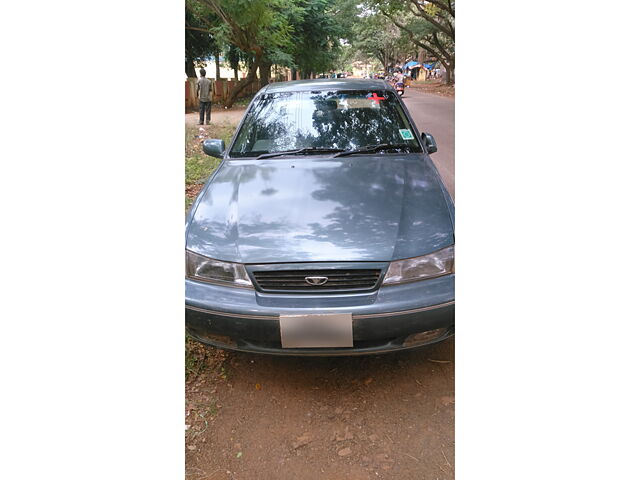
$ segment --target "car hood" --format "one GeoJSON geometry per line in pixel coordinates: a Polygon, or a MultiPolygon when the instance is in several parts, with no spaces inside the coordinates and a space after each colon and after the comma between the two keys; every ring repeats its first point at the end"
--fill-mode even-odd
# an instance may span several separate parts
{"type": "Polygon", "coordinates": [[[226,261],[245,263],[265,263],[331,261],[387,261],[427,254],[453,243],[453,229],[440,180],[433,166],[423,155],[407,154],[332,158],[304,157],[255,160],[226,160],[215,173],[196,205],[187,228],[187,248],[204,256],[226,261]]]}

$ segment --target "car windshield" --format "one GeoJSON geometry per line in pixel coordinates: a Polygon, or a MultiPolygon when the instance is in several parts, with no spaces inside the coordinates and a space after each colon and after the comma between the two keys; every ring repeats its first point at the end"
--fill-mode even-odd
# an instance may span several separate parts
{"type": "Polygon", "coordinates": [[[345,151],[385,144],[405,146],[408,152],[422,152],[418,139],[400,103],[392,92],[379,90],[375,91],[318,91],[266,93],[254,102],[243,123],[229,154],[232,157],[253,157],[263,154],[306,149],[305,154],[315,153],[311,149],[345,151]]]}

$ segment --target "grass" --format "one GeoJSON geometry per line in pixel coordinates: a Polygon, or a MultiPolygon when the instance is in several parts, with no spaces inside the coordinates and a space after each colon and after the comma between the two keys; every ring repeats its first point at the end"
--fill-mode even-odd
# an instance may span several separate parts
{"type": "Polygon", "coordinates": [[[185,181],[186,185],[199,184],[203,184],[212,172],[213,172],[220,162],[219,159],[202,154],[198,154],[187,158],[185,162],[185,181]]]}
{"type": "Polygon", "coordinates": [[[185,334],[185,380],[188,381],[196,378],[206,370],[208,374],[223,381],[228,381],[231,377],[231,370],[228,357],[227,352],[207,346],[193,339],[185,334]]]}
{"type": "Polygon", "coordinates": [[[219,412],[220,408],[218,406],[218,398],[214,398],[209,404],[208,410],[207,413],[212,417],[216,417],[219,412]]]}
{"type": "MultiPolygon", "coordinates": [[[[207,155],[202,152],[202,146],[199,136],[199,126],[195,125],[187,125],[185,129],[185,182],[187,185],[204,183],[213,170],[221,163],[219,159],[207,155]]],[[[230,123],[226,123],[222,125],[211,125],[206,127],[206,134],[208,138],[218,138],[224,140],[226,145],[228,145],[233,135],[236,126],[230,123]]]]}
{"type": "Polygon", "coordinates": [[[206,352],[203,345],[197,342],[185,335],[185,378],[189,378],[192,376],[196,376],[203,371],[206,366],[206,352]]]}
{"type": "MultiPolygon", "coordinates": [[[[232,107],[230,108],[244,107],[248,106],[248,105],[254,97],[256,93],[251,93],[251,94],[238,98],[236,98],[232,107]]],[[[221,106],[225,105],[223,100],[219,100],[219,101],[213,103],[216,105],[221,106]]]]}
{"type": "Polygon", "coordinates": [[[252,94],[238,99],[234,102],[234,106],[248,106],[251,101],[255,95],[256,94],[252,94]]]}

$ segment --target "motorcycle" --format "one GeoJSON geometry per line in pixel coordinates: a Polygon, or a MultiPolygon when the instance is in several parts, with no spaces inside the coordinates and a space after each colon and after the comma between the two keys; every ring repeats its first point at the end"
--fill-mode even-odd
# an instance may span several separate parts
{"type": "Polygon", "coordinates": [[[398,82],[396,82],[394,88],[397,94],[401,96],[404,94],[404,90],[405,86],[404,87],[404,82],[400,81],[398,82]]]}

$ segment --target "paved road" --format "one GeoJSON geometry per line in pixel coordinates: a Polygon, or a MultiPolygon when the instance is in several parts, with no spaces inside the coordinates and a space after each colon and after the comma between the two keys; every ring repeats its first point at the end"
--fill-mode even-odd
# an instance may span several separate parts
{"type": "Polygon", "coordinates": [[[432,159],[438,168],[445,184],[452,197],[455,197],[454,166],[454,99],[428,94],[408,88],[403,98],[413,118],[421,132],[429,132],[434,136],[438,145],[438,152],[432,155],[432,159]]]}

